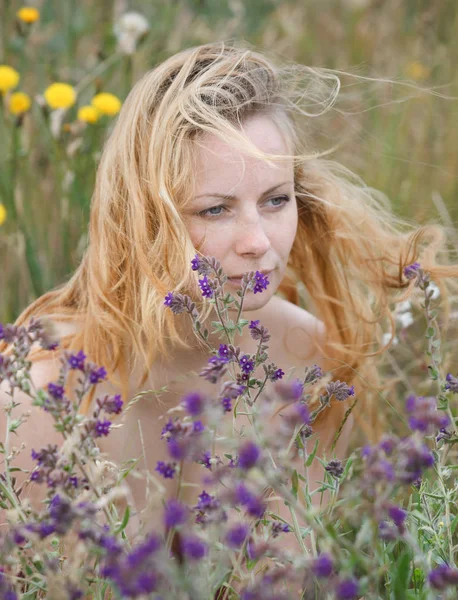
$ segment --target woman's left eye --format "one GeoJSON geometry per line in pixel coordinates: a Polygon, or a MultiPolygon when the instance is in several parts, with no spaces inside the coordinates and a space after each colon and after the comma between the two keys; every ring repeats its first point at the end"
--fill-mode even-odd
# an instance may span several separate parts
{"type": "MultiPolygon", "coordinates": [[[[202,217],[206,217],[212,219],[217,218],[221,216],[222,212],[216,213],[209,212],[218,209],[222,209],[227,210],[224,205],[217,205],[204,210],[199,212],[198,215],[202,217]]],[[[280,197],[270,198],[267,202],[281,201],[281,204],[275,204],[273,208],[280,208],[287,204],[291,199],[287,196],[280,197]]]]}

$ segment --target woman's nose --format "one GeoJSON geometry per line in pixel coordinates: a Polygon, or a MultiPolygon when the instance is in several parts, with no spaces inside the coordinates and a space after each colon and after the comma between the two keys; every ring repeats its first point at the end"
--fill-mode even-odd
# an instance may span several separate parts
{"type": "Polygon", "coordinates": [[[237,223],[235,226],[237,230],[235,233],[236,245],[236,249],[237,253],[242,254],[250,253],[253,254],[263,254],[270,248],[271,244],[266,225],[262,220],[262,219],[258,214],[258,217],[253,219],[246,219],[244,223],[237,223]]]}

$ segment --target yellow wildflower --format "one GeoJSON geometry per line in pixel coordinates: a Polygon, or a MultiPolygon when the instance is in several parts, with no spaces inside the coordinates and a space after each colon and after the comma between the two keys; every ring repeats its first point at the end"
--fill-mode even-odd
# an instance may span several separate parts
{"type": "Polygon", "coordinates": [[[74,105],[76,100],[76,94],[74,89],[71,85],[64,83],[53,83],[45,90],[44,95],[46,101],[52,109],[67,109],[74,105]]]}
{"type": "Polygon", "coordinates": [[[12,114],[17,115],[21,114],[29,110],[31,104],[31,100],[29,96],[25,93],[21,92],[16,92],[11,95],[9,102],[9,109],[12,114]]]}
{"type": "Polygon", "coordinates": [[[7,65],[0,65],[0,92],[4,93],[11,89],[16,87],[19,83],[20,77],[19,73],[11,67],[7,65]]]}
{"type": "Polygon", "coordinates": [[[36,8],[32,7],[24,7],[17,11],[16,16],[21,20],[26,23],[32,23],[38,20],[40,16],[39,12],[36,8]]]}
{"type": "Polygon", "coordinates": [[[86,105],[79,108],[77,116],[78,120],[89,123],[95,123],[98,119],[100,114],[97,109],[93,106],[86,105]]]}
{"type": "Polygon", "coordinates": [[[7,215],[6,210],[3,204],[0,204],[0,227],[5,222],[7,215]]]}
{"type": "Polygon", "coordinates": [[[115,95],[108,93],[99,93],[92,98],[91,102],[92,106],[96,108],[99,112],[106,115],[113,116],[117,114],[120,110],[121,106],[121,102],[115,95]]]}
{"type": "Polygon", "coordinates": [[[412,62],[407,66],[406,71],[407,76],[417,81],[425,80],[430,74],[430,69],[421,63],[419,62],[412,62]]]}

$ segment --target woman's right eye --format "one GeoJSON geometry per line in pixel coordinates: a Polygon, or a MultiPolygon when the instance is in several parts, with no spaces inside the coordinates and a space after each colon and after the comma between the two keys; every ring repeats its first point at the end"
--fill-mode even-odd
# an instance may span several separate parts
{"type": "Polygon", "coordinates": [[[211,217],[218,217],[223,213],[221,212],[215,213],[209,211],[213,211],[215,209],[221,209],[219,208],[226,210],[224,206],[222,205],[217,205],[204,210],[199,212],[198,215],[202,217],[210,216],[211,217]]]}

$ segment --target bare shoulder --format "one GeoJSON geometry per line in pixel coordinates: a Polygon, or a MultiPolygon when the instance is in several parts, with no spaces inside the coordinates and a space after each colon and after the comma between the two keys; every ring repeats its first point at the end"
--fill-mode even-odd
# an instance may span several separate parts
{"type": "Polygon", "coordinates": [[[277,296],[275,310],[278,318],[281,322],[281,328],[283,331],[283,341],[284,349],[288,356],[295,358],[295,361],[300,360],[308,362],[312,361],[316,362],[319,361],[319,353],[316,347],[316,342],[320,342],[324,339],[325,329],[324,323],[311,313],[301,307],[296,305],[281,297],[277,296]]]}

